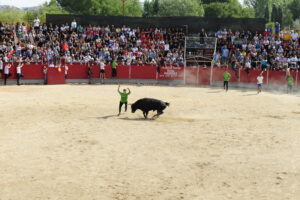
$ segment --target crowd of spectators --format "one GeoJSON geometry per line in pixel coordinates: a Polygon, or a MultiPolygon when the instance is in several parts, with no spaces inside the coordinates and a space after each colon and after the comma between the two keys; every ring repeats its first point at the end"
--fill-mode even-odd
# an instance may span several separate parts
{"type": "Polygon", "coordinates": [[[4,24],[0,24],[0,58],[5,62],[17,62],[21,60],[27,62],[40,62],[52,64],[56,64],[61,62],[72,63],[85,63],[101,61],[109,63],[114,60],[124,65],[142,65],[146,64],[183,65],[184,45],[184,41],[185,35],[183,30],[178,28],[163,29],[155,28],[142,29],[138,28],[107,26],[93,26],[95,25],[84,26],[78,25],[75,20],[71,24],[53,25],[40,24],[39,20],[35,18],[33,26],[27,26],[23,23],[14,25],[4,24]]]}
{"type": "MultiPolygon", "coordinates": [[[[148,28],[146,29],[138,28],[107,26],[97,26],[93,25],[85,26],[78,25],[75,20],[71,24],[51,25],[41,24],[39,20],[35,19],[33,25],[29,26],[22,24],[11,25],[0,23],[0,59],[3,62],[17,62],[21,60],[25,62],[42,62],[51,65],[56,65],[61,62],[70,63],[80,63],[99,62],[112,63],[113,61],[125,65],[184,65],[184,52],[185,30],[178,28],[170,28],[166,29],[154,28],[148,28]]],[[[295,31],[285,32],[279,32],[275,36],[267,31],[260,33],[255,33],[248,31],[234,31],[223,29],[213,34],[217,39],[217,50],[214,56],[214,66],[221,66],[227,64],[233,69],[243,68],[248,71],[252,69],[284,70],[288,67],[295,70],[299,69],[300,63],[300,37],[299,33],[295,31]]],[[[207,37],[207,34],[203,28],[199,34],[199,37],[207,37]]]]}
{"type": "Polygon", "coordinates": [[[267,31],[260,33],[254,33],[249,31],[243,32],[232,32],[234,31],[223,29],[214,34],[218,38],[217,51],[214,57],[214,64],[217,66],[221,66],[227,64],[233,69],[244,68],[248,73],[250,69],[260,69],[264,70],[266,69],[279,71],[283,71],[289,68],[292,70],[298,70],[300,65],[300,36],[298,32],[293,30],[290,31],[280,32],[274,35],[267,31]]]}

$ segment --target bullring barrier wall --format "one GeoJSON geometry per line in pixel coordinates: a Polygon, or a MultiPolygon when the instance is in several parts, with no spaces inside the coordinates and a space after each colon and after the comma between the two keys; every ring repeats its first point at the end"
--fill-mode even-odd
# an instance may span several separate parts
{"type": "MultiPolygon", "coordinates": [[[[157,71],[157,67],[152,65],[148,66],[147,65],[137,66],[138,65],[129,66],[119,65],[117,69],[117,78],[112,79],[112,70],[110,64],[105,67],[105,75],[108,80],[118,80],[122,82],[133,82],[129,80],[139,80],[140,83],[152,81],[152,83],[163,83],[167,84],[175,81],[178,84],[194,85],[195,86],[201,85],[205,86],[212,85],[220,85],[223,81],[223,75],[225,68],[212,68],[214,69],[203,67],[188,67],[184,71],[184,67],[170,66],[162,67],[158,73],[157,71]]],[[[65,78],[65,68],[61,66],[61,71],[54,67],[48,67],[48,72],[47,76],[48,80],[48,84],[64,84],[70,82],[75,83],[79,80],[88,80],[88,65],[77,63],[75,64],[68,64],[67,76],[65,78]]],[[[34,64],[25,64],[22,69],[22,73],[26,76],[21,80],[25,83],[41,83],[44,78],[43,68],[45,65],[38,63],[34,64]]],[[[228,68],[229,73],[231,73],[231,84],[235,84],[239,87],[239,84],[245,84],[256,85],[257,75],[262,72],[259,70],[250,70],[249,75],[243,70],[234,71],[228,68]]],[[[286,85],[286,73],[281,71],[266,71],[263,73],[265,85],[274,86],[282,86],[286,85]]],[[[92,65],[92,80],[99,80],[100,76],[100,67],[97,65],[92,65]]],[[[16,69],[17,63],[14,63],[10,69],[12,75],[9,79],[9,83],[15,83],[16,78],[16,69]]],[[[295,82],[295,86],[299,86],[300,74],[297,72],[291,72],[291,74],[294,78],[295,82]]]]}

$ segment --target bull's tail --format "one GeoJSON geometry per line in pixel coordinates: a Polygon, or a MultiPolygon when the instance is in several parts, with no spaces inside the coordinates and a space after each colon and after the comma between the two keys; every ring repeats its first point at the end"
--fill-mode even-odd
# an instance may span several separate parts
{"type": "Polygon", "coordinates": [[[168,106],[170,106],[170,103],[166,102],[164,103],[168,106]]]}

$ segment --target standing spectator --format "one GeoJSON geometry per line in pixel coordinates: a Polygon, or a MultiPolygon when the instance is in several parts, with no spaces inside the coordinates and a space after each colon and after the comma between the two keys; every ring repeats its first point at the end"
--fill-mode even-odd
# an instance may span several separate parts
{"type": "Polygon", "coordinates": [[[3,64],[2,57],[0,57],[0,80],[2,78],[3,68],[3,64]]]}
{"type": "Polygon", "coordinates": [[[250,73],[251,65],[250,60],[247,60],[245,63],[245,71],[248,76],[250,73]]]}
{"type": "Polygon", "coordinates": [[[224,65],[222,64],[226,64],[229,53],[229,51],[226,45],[225,45],[222,50],[221,64],[224,65]]]}
{"type": "Polygon", "coordinates": [[[292,33],[291,36],[293,41],[297,41],[299,36],[298,33],[293,30],[292,29],[292,33]]]}
{"type": "Polygon", "coordinates": [[[157,73],[160,73],[161,66],[162,67],[166,66],[165,65],[165,60],[163,56],[161,55],[159,55],[157,69],[157,73]]]}
{"type": "Polygon", "coordinates": [[[112,70],[112,78],[116,78],[117,74],[117,63],[115,59],[112,61],[112,66],[111,64],[112,70]]]}
{"type": "Polygon", "coordinates": [[[276,36],[278,37],[281,30],[281,26],[280,23],[276,22],[275,29],[276,36]]]}
{"type": "Polygon", "coordinates": [[[71,24],[71,28],[73,29],[74,32],[77,28],[77,23],[75,19],[74,19],[71,24]]]}
{"type": "Polygon", "coordinates": [[[68,75],[68,67],[69,66],[65,65],[65,79],[67,79],[68,75]]]}
{"type": "Polygon", "coordinates": [[[204,38],[208,36],[207,35],[206,31],[202,28],[199,34],[200,40],[200,44],[204,44],[204,40],[205,42],[204,38]]]}
{"type": "Polygon", "coordinates": [[[40,28],[40,21],[38,17],[37,16],[34,20],[34,29],[36,30],[36,34],[39,32],[37,32],[40,28]]]}
{"type": "Polygon", "coordinates": [[[101,58],[100,63],[100,78],[103,84],[103,79],[105,79],[105,64],[103,60],[101,58]]]}
{"type": "Polygon", "coordinates": [[[7,83],[7,80],[11,75],[10,71],[9,71],[11,67],[11,64],[7,63],[4,69],[4,85],[8,84],[7,83]]]}
{"type": "Polygon", "coordinates": [[[224,91],[225,89],[227,93],[228,90],[228,87],[231,75],[228,71],[226,67],[225,73],[224,71],[223,75],[224,85],[224,91]]]}
{"type": "Polygon", "coordinates": [[[43,68],[44,78],[44,85],[48,84],[47,83],[47,82],[48,76],[47,78],[48,73],[48,69],[45,65],[43,68]]]}
{"type": "Polygon", "coordinates": [[[92,76],[92,67],[90,62],[88,62],[88,77],[89,81],[88,84],[91,84],[92,76]]]}
{"type": "Polygon", "coordinates": [[[17,83],[18,87],[20,84],[20,80],[23,76],[24,78],[24,76],[21,71],[23,66],[25,65],[20,62],[16,68],[17,76],[17,83]]]}
{"type": "Polygon", "coordinates": [[[293,86],[294,84],[294,80],[292,76],[291,75],[287,75],[286,82],[287,80],[287,91],[288,95],[290,93],[292,93],[293,86]]]}
{"type": "Polygon", "coordinates": [[[257,78],[257,91],[258,95],[262,90],[263,82],[264,77],[262,76],[263,72],[261,72],[257,78]]]}

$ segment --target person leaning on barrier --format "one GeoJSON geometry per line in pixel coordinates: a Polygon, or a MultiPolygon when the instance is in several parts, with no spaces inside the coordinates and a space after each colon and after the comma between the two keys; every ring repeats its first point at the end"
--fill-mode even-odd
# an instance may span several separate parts
{"type": "Polygon", "coordinates": [[[4,85],[8,84],[7,83],[7,79],[12,75],[10,72],[11,64],[7,63],[5,67],[4,68],[4,85]]]}
{"type": "Polygon", "coordinates": [[[287,83],[287,91],[288,95],[290,93],[292,93],[293,89],[294,81],[293,77],[291,75],[287,75],[286,79],[287,83]]]}
{"type": "Polygon", "coordinates": [[[24,78],[24,75],[22,73],[22,68],[24,65],[24,64],[20,62],[16,68],[17,76],[17,85],[19,86],[20,85],[20,81],[23,76],[24,78]]]}
{"type": "Polygon", "coordinates": [[[48,80],[47,74],[48,76],[48,70],[47,66],[45,66],[43,67],[44,81],[44,85],[48,84],[47,83],[47,78],[48,80]]]}

